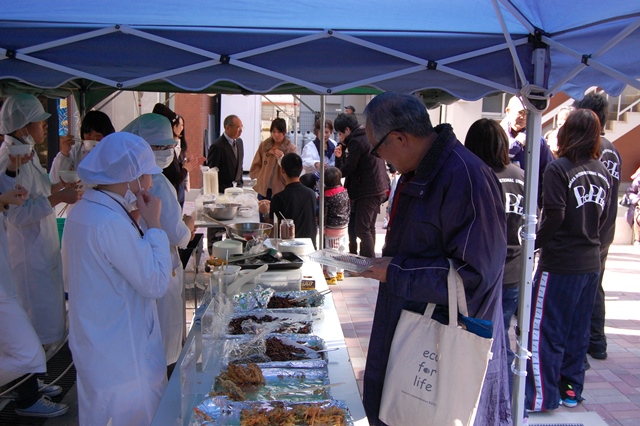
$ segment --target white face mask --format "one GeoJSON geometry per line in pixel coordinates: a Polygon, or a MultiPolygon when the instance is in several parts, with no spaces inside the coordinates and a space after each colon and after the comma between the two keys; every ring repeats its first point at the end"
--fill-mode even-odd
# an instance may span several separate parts
{"type": "Polygon", "coordinates": [[[164,169],[171,164],[173,160],[174,154],[173,150],[163,150],[161,151],[154,151],[156,165],[162,169],[164,169]]]}
{"type": "Polygon", "coordinates": [[[34,146],[36,143],[32,136],[28,133],[27,134],[27,135],[22,137],[22,141],[27,144],[34,146]]]}
{"type": "MultiPolygon", "coordinates": [[[[128,189],[124,195],[125,204],[125,208],[130,212],[138,209],[137,201],[137,197],[136,196],[130,188],[129,183],[127,183],[127,185],[128,189]]],[[[140,189],[142,189],[139,178],[137,178],[138,184],[140,189]]]]}
{"type": "Polygon", "coordinates": [[[82,143],[83,143],[83,147],[85,151],[89,152],[97,145],[98,141],[92,140],[83,140],[82,143]]]}

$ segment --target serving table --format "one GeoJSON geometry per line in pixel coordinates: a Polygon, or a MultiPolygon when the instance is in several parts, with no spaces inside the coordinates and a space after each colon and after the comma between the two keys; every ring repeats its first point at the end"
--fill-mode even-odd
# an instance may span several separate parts
{"type": "MultiPolygon", "coordinates": [[[[348,407],[353,418],[355,426],[365,426],[369,424],[366,418],[356,380],[350,360],[341,326],[331,293],[327,293],[324,300],[323,313],[319,319],[314,320],[313,333],[323,339],[327,348],[339,348],[328,353],[328,370],[330,383],[343,383],[331,388],[331,394],[333,399],[344,401],[348,407]]],[[[184,424],[188,424],[188,419],[183,422],[181,415],[182,410],[181,377],[179,369],[189,347],[200,332],[200,322],[196,321],[192,326],[187,337],[183,350],[177,362],[177,366],[169,381],[153,420],[152,426],[172,426],[184,424]]],[[[316,290],[321,291],[328,288],[322,272],[321,265],[308,260],[305,254],[300,256],[305,260],[301,269],[303,277],[311,276],[315,280],[316,290]]],[[[200,367],[196,373],[197,385],[202,394],[211,389],[215,373],[208,371],[202,371],[200,367]]],[[[297,239],[305,242],[307,253],[314,251],[310,239],[297,239]]],[[[273,247],[277,244],[270,242],[273,247]]]]}

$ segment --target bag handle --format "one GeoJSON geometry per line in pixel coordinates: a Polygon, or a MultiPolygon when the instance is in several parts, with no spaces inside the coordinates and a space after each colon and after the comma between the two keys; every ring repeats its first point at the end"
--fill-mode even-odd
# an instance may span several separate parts
{"type": "MultiPolygon", "coordinates": [[[[458,309],[463,316],[468,316],[468,311],[462,278],[455,268],[452,259],[448,259],[449,265],[449,271],[447,279],[449,316],[449,326],[457,327],[458,321],[458,309]]],[[[435,309],[436,303],[428,303],[424,313],[425,317],[431,318],[435,309]]]]}

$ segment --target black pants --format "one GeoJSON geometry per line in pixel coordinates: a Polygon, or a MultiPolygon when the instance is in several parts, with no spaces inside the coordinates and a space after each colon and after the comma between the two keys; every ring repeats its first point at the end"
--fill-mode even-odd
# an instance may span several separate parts
{"type": "MultiPolygon", "coordinates": [[[[40,395],[38,392],[38,387],[37,378],[34,374],[33,376],[26,380],[23,384],[16,388],[16,391],[19,397],[15,400],[16,408],[21,409],[25,409],[30,407],[40,399],[40,395]]],[[[21,378],[18,380],[22,380],[22,376],[21,378]]]]}
{"type": "Polygon", "coordinates": [[[351,208],[350,219],[348,227],[349,241],[349,249],[350,253],[357,254],[367,257],[375,257],[375,240],[376,234],[375,225],[376,221],[384,195],[377,195],[359,198],[351,202],[351,208]],[[357,239],[360,238],[360,249],[358,254],[358,248],[357,239]]]}
{"type": "Polygon", "coordinates": [[[598,352],[606,352],[607,347],[606,336],[604,331],[605,323],[605,293],[603,287],[603,279],[605,270],[606,258],[608,253],[606,253],[601,259],[601,270],[595,295],[593,311],[591,316],[590,329],[589,351],[598,352]]]}

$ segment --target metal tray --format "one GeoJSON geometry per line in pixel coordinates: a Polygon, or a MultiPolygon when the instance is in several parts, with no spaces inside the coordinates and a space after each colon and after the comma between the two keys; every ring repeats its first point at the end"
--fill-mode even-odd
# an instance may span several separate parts
{"type": "MultiPolygon", "coordinates": [[[[245,395],[246,401],[264,401],[285,400],[291,402],[297,402],[320,401],[330,398],[330,389],[322,386],[329,385],[328,369],[293,369],[271,368],[260,368],[267,384],[259,386],[240,386],[245,395]]],[[[223,390],[218,380],[214,380],[212,391],[219,392],[223,390]]]]}
{"type": "Polygon", "coordinates": [[[303,260],[295,254],[290,252],[284,252],[282,259],[278,259],[270,254],[266,254],[239,262],[233,264],[238,265],[243,269],[256,269],[265,264],[269,264],[269,271],[289,269],[297,269],[301,267],[303,263],[303,260]]]}
{"type": "Polygon", "coordinates": [[[289,331],[276,331],[277,333],[294,334],[311,334],[313,325],[312,321],[308,321],[308,315],[305,313],[283,312],[267,311],[263,310],[257,311],[254,310],[233,314],[228,329],[229,337],[233,337],[247,333],[243,330],[239,330],[237,326],[235,330],[231,330],[231,322],[244,317],[253,316],[257,318],[255,322],[255,332],[250,331],[249,334],[255,334],[265,329],[270,330],[279,330],[284,328],[289,331]],[[260,319],[267,316],[269,316],[275,320],[269,321],[260,322],[260,319]],[[300,330],[308,330],[302,333],[300,330]]]}
{"type": "MultiPolygon", "coordinates": [[[[250,401],[238,402],[229,401],[226,397],[213,397],[205,400],[195,407],[189,425],[192,426],[211,425],[232,426],[240,425],[241,414],[243,409],[260,409],[271,410],[277,407],[282,407],[286,409],[292,409],[303,404],[278,401],[262,402],[252,402],[250,401]]],[[[345,402],[337,400],[326,400],[312,403],[323,407],[337,407],[343,410],[345,415],[346,426],[354,426],[354,420],[345,402]]],[[[303,425],[306,424],[302,422],[295,425],[303,425]]]]}

